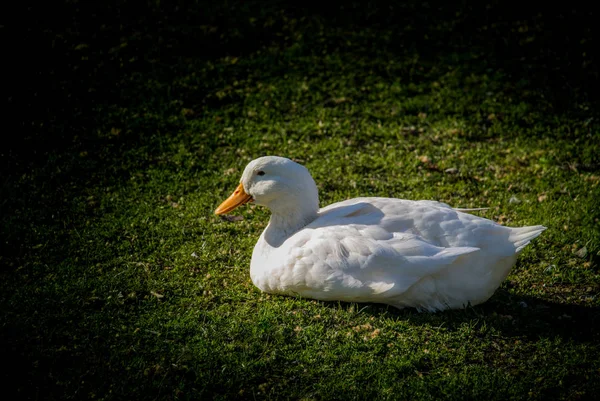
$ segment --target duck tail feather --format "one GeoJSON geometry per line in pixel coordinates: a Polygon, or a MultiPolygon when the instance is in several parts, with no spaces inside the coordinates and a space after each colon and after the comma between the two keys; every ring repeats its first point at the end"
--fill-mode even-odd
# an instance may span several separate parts
{"type": "Polygon", "coordinates": [[[511,233],[509,237],[509,241],[515,245],[516,249],[516,253],[518,253],[524,249],[530,242],[532,240],[540,235],[547,227],[540,225],[535,226],[529,226],[525,227],[511,228],[511,233]]]}

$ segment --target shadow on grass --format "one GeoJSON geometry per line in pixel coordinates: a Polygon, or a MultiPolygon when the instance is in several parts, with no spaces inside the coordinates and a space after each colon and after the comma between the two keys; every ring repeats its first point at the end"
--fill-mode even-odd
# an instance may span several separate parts
{"type": "Polygon", "coordinates": [[[415,325],[422,326],[443,327],[451,331],[457,331],[466,324],[475,327],[487,326],[498,330],[503,336],[523,338],[534,341],[544,338],[552,339],[559,336],[562,340],[583,343],[597,341],[600,336],[596,328],[600,323],[600,308],[573,304],[565,304],[553,302],[530,296],[518,296],[509,294],[506,290],[501,289],[494,294],[490,300],[483,304],[461,310],[452,310],[435,313],[420,313],[413,309],[407,309],[401,310],[382,305],[369,304],[361,307],[359,311],[378,317],[387,315],[393,319],[405,321],[415,325]]]}

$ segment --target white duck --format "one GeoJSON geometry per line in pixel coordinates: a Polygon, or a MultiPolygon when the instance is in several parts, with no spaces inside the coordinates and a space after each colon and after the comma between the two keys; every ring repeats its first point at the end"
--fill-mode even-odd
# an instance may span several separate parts
{"type": "Polygon", "coordinates": [[[515,263],[518,253],[546,228],[540,225],[516,228],[504,227],[490,220],[472,215],[436,201],[415,201],[387,198],[357,198],[333,204],[320,209],[317,186],[306,168],[286,158],[267,156],[251,161],[245,169],[239,185],[233,194],[216,209],[215,214],[224,214],[245,203],[253,201],[270,209],[273,215],[253,250],[250,272],[253,283],[264,292],[327,300],[385,303],[399,308],[408,307],[432,311],[476,305],[487,300],[499,286],[515,263]]]}

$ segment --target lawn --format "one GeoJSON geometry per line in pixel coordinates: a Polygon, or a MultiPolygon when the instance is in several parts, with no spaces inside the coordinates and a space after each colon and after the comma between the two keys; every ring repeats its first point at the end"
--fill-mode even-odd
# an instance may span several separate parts
{"type": "Polygon", "coordinates": [[[18,130],[5,133],[1,147],[0,328],[4,389],[12,398],[42,400],[355,399],[506,400],[593,399],[600,394],[600,124],[597,14],[574,2],[569,10],[545,3],[539,7],[499,2],[334,2],[320,7],[276,1],[176,2],[81,2],[74,0],[24,9],[24,23],[8,20],[1,30],[23,40],[11,45],[22,52],[9,63],[19,90],[9,91],[7,116],[18,119],[18,130]],[[269,219],[267,210],[252,205],[237,209],[229,220],[213,215],[214,208],[234,189],[247,162],[262,155],[283,155],[306,165],[318,184],[322,206],[360,195],[439,200],[456,207],[490,207],[480,215],[509,226],[544,225],[549,228],[523,251],[510,275],[490,300],[479,306],[433,314],[378,305],[326,302],[263,294],[250,282],[249,267],[253,246],[269,219]]]}

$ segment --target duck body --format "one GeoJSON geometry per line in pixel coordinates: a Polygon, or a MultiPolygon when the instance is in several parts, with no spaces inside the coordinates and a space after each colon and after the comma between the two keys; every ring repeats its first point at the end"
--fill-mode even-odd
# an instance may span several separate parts
{"type": "Polygon", "coordinates": [[[332,301],[373,302],[432,311],[476,305],[489,299],[515,264],[518,253],[546,228],[542,226],[510,228],[434,201],[416,201],[388,198],[354,198],[319,209],[317,188],[307,170],[290,160],[271,156],[255,160],[246,167],[240,186],[245,194],[258,203],[265,200],[272,213],[269,223],[257,242],[252,255],[250,274],[253,283],[264,292],[332,301]],[[293,174],[279,173],[285,186],[271,183],[265,191],[253,181],[257,176],[276,181],[275,173],[282,169],[298,170],[293,174]],[[280,203],[265,195],[282,191],[295,195],[280,203]],[[296,189],[292,183],[299,178],[302,182],[296,189]]]}

